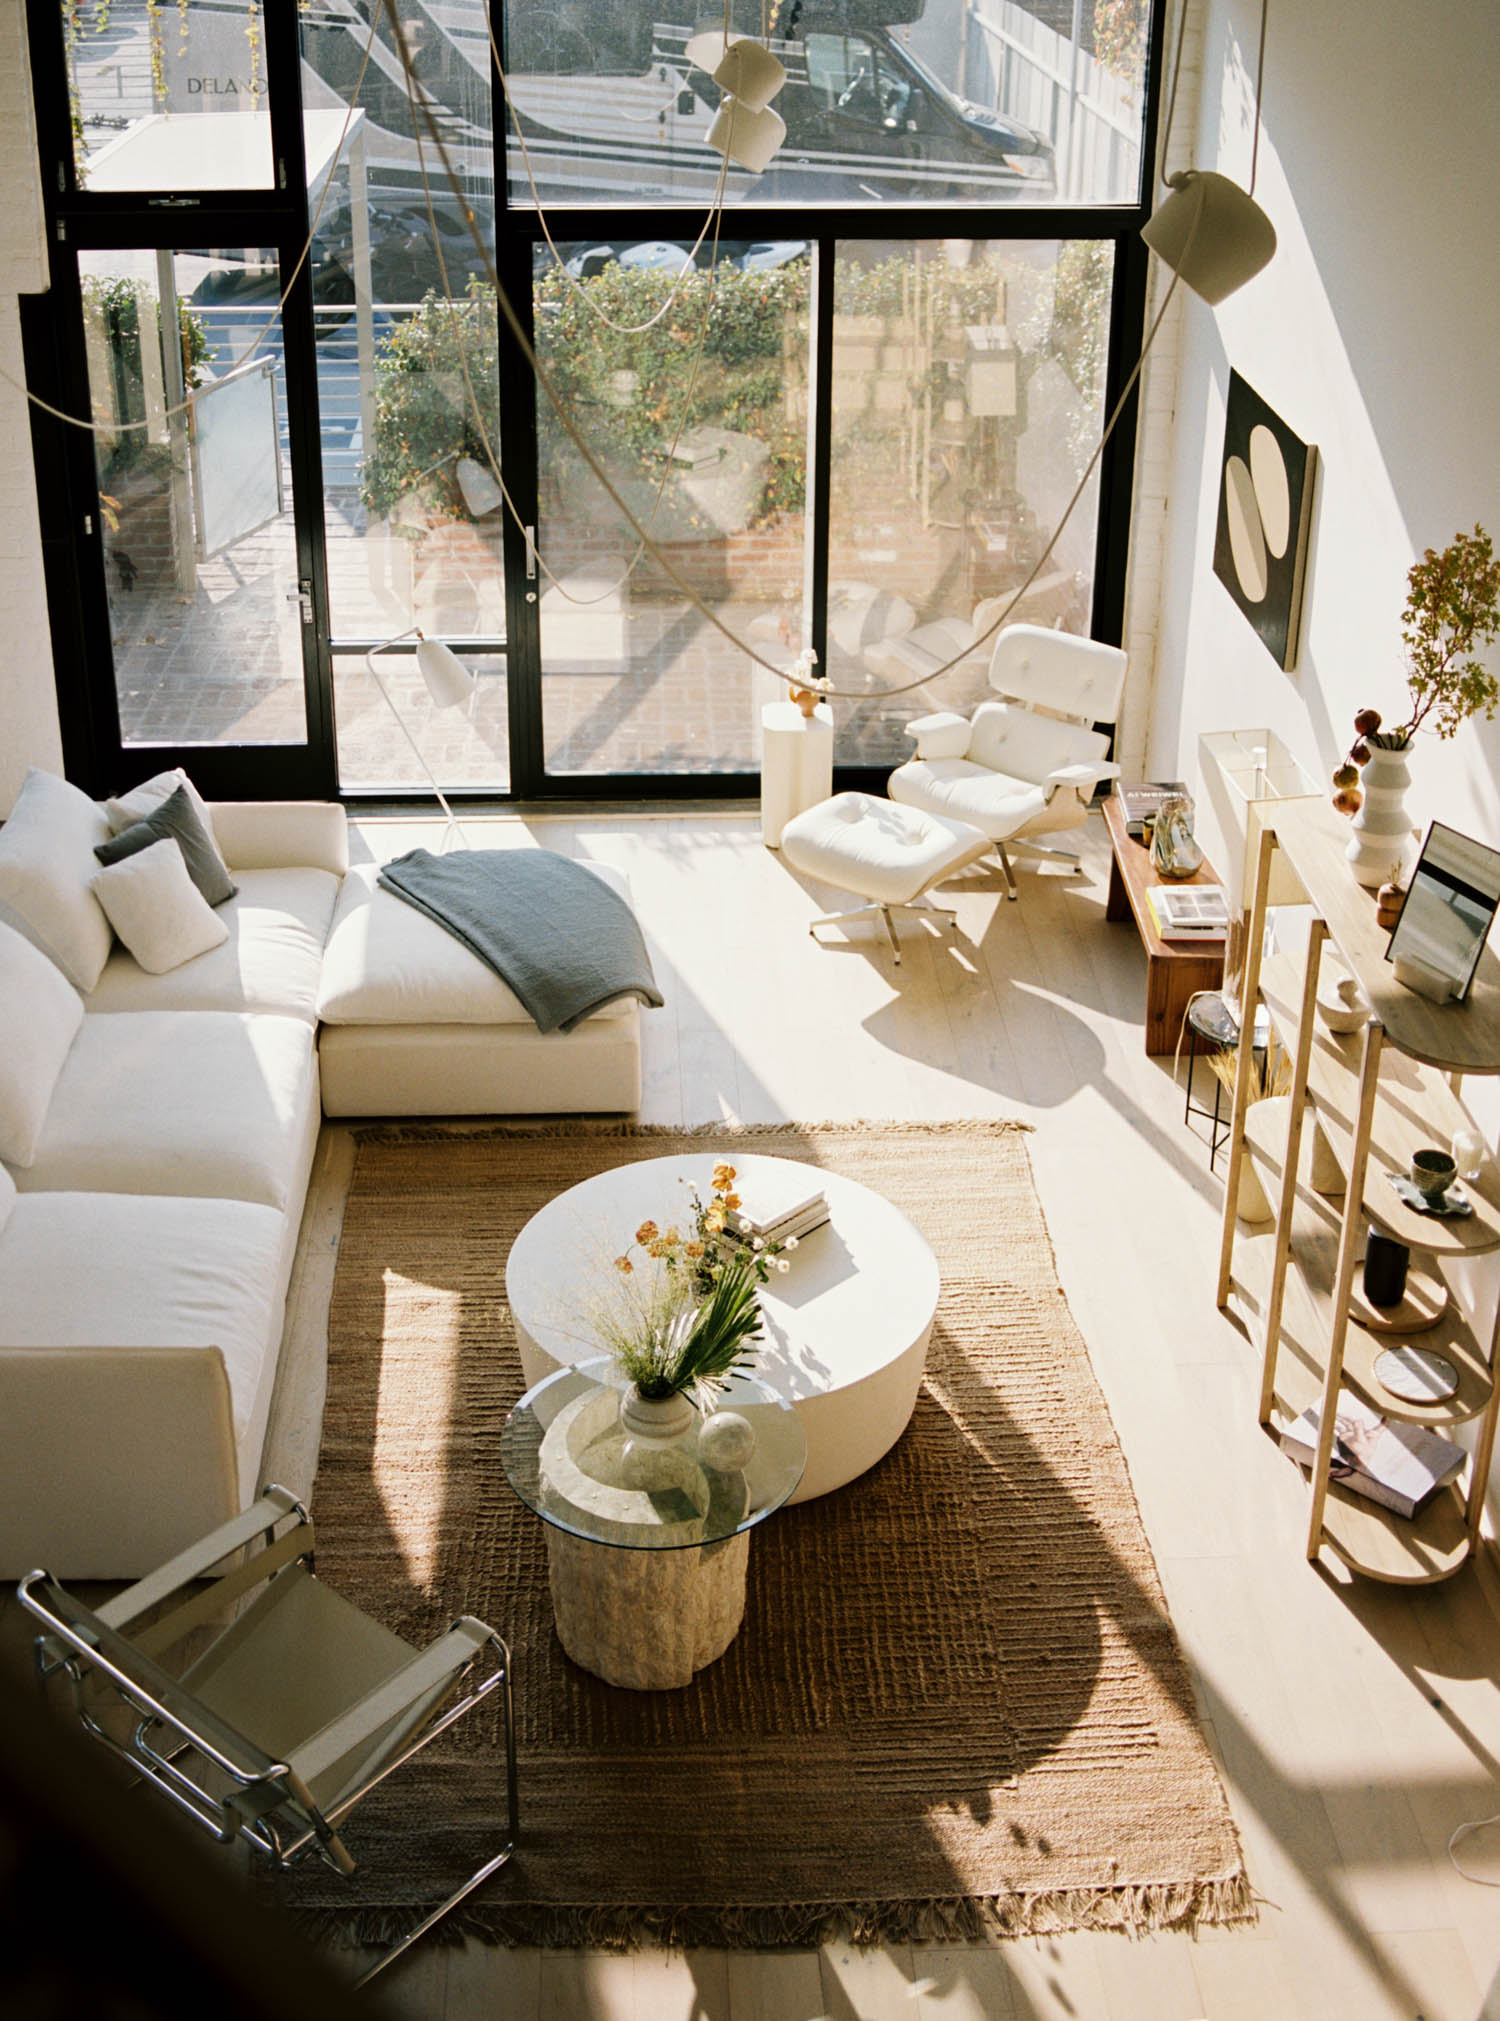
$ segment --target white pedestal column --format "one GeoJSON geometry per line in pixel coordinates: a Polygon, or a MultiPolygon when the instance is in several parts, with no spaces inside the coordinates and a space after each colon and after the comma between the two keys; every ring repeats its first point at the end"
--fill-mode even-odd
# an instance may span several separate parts
{"type": "Polygon", "coordinates": [[[779,848],[783,827],[798,814],[830,797],[832,790],[833,750],[833,717],[830,705],[820,702],[811,718],[804,716],[796,703],[783,702],[767,704],[762,711],[762,836],[767,847],[779,848]]]}

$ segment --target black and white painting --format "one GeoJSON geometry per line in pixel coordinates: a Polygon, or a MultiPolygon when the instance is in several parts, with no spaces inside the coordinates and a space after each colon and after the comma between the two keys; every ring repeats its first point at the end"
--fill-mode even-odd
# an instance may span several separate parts
{"type": "Polygon", "coordinates": [[[1279,666],[1288,671],[1295,665],[1317,451],[1294,434],[1244,379],[1231,369],[1227,406],[1221,483],[1213,568],[1279,666]]]}

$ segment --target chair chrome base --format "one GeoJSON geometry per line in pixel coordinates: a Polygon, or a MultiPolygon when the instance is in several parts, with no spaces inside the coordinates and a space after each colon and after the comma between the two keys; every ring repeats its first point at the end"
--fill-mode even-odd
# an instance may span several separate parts
{"type": "Polygon", "coordinates": [[[809,933],[817,940],[819,927],[879,915],[884,925],[896,965],[901,965],[902,959],[893,916],[897,912],[915,913],[954,923],[957,915],[953,909],[934,906],[921,897],[905,902],[888,904],[875,902],[844,912],[821,916],[810,924],[809,933]]]}

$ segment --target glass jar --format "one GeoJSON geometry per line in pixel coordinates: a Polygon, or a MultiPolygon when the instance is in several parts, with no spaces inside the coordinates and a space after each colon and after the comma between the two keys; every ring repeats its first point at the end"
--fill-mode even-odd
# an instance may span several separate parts
{"type": "Polygon", "coordinates": [[[1165,797],[1158,810],[1153,831],[1151,850],[1153,867],[1160,878],[1173,881],[1189,878],[1203,865],[1203,852],[1193,836],[1194,802],[1188,794],[1180,793],[1165,797]]]}

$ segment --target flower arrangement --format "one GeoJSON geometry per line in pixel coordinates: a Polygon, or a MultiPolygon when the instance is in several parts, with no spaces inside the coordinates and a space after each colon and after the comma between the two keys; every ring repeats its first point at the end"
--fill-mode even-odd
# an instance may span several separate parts
{"type": "Polygon", "coordinates": [[[829,677],[815,674],[813,670],[817,663],[817,653],[807,646],[785,670],[784,677],[788,683],[789,699],[800,707],[805,715],[811,716],[820,698],[831,690],[832,684],[829,677]]]}
{"type": "Polygon", "coordinates": [[[688,1186],[689,1209],[684,1225],[642,1221],[629,1248],[614,1259],[615,1297],[601,1302],[592,1315],[595,1331],[642,1398],[659,1399],[686,1393],[701,1408],[708,1408],[732,1371],[753,1365],[752,1343],[761,1335],[760,1286],[789,1267],[785,1253],[797,1246],[794,1237],[784,1243],[742,1239],[733,1231],[730,1218],[741,1206],[734,1167],[722,1161],[714,1167],[709,1200],[705,1202],[696,1186],[688,1186]]]}
{"type": "Polygon", "coordinates": [[[1493,716],[1500,697],[1500,681],[1476,658],[1476,650],[1500,635],[1500,570],[1489,535],[1477,523],[1471,536],[1460,531],[1443,551],[1429,550],[1408,570],[1408,592],[1402,619],[1411,710],[1404,723],[1386,728],[1377,709],[1363,708],[1354,717],[1355,740],[1333,776],[1333,805],[1343,814],[1357,813],[1363,801],[1359,770],[1370,760],[1370,746],[1389,751],[1405,750],[1418,729],[1427,724],[1439,738],[1450,739],[1471,715],[1493,716]]]}

